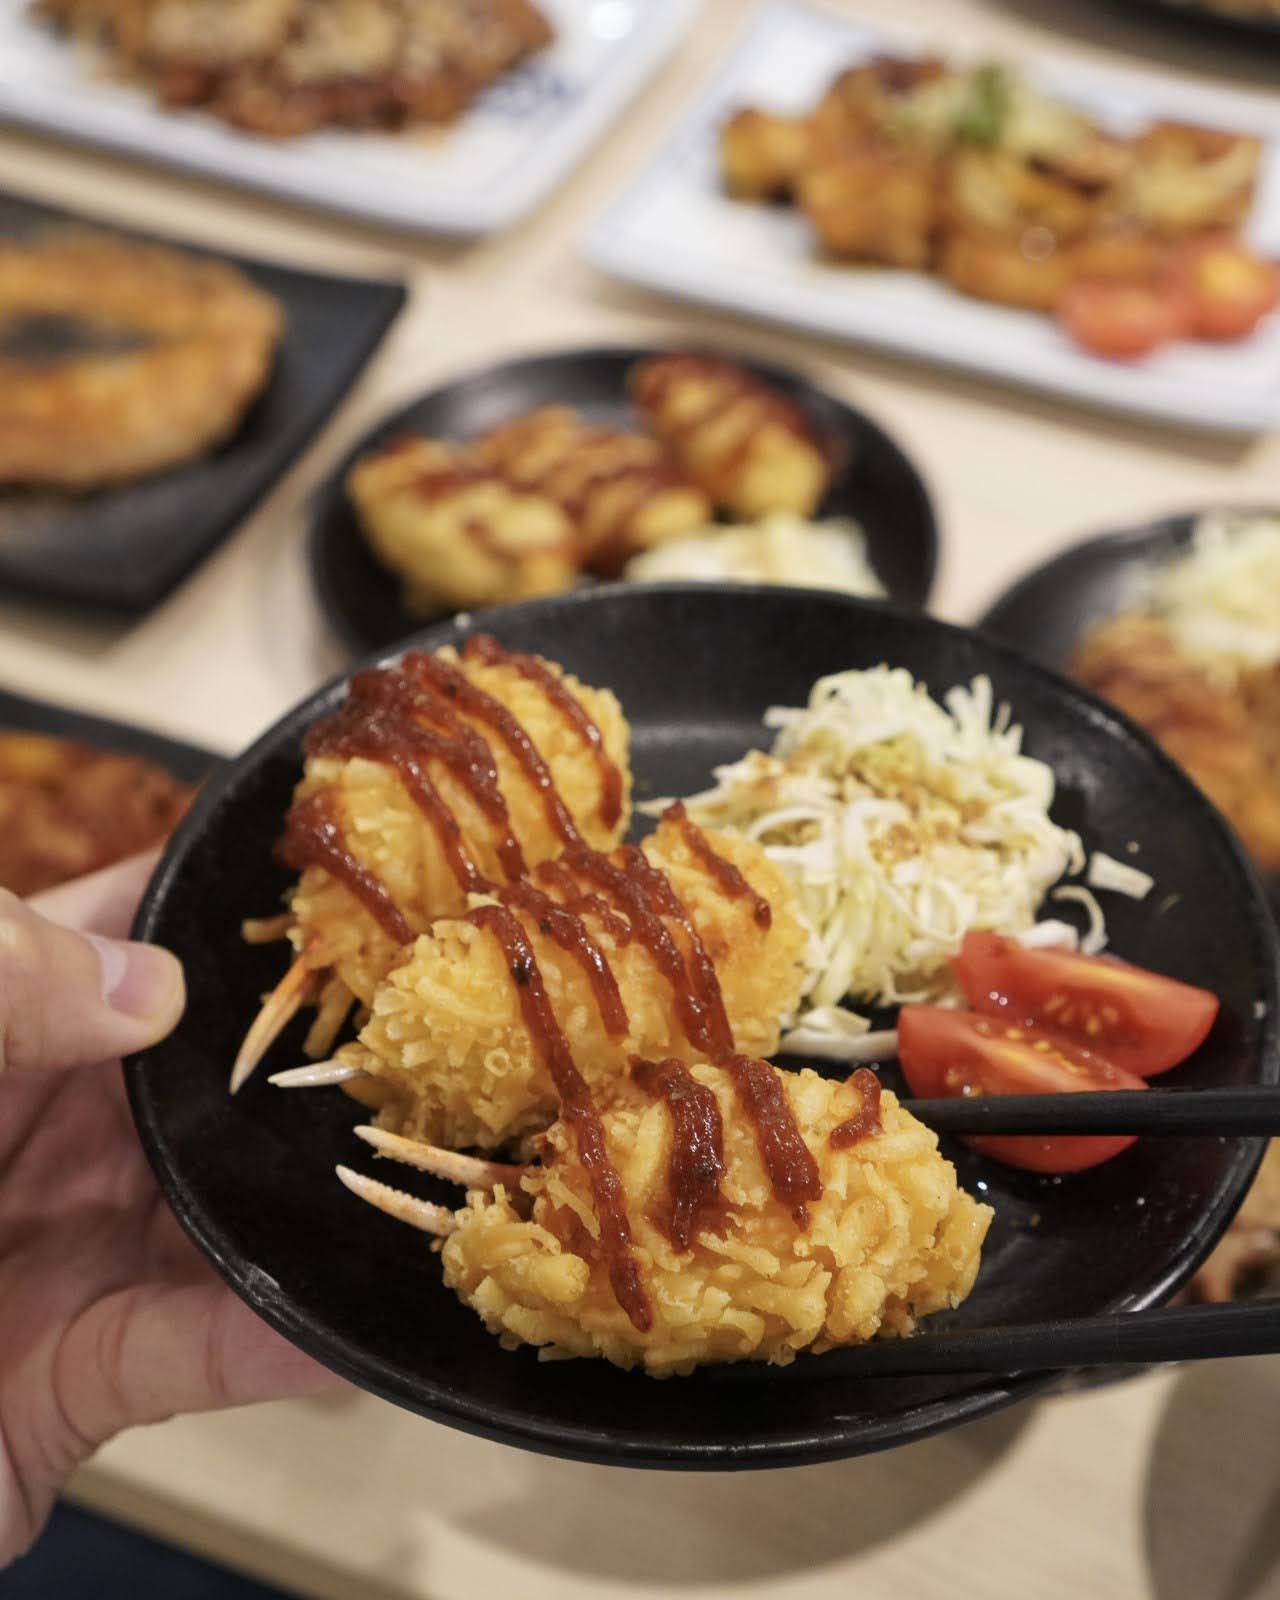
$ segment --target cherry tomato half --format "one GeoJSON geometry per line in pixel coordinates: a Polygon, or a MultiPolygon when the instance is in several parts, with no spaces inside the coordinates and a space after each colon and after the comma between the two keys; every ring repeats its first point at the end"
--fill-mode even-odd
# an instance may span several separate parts
{"type": "Polygon", "coordinates": [[[1092,353],[1112,359],[1137,359],[1186,334],[1189,317],[1181,288],[1173,283],[1099,279],[1081,279],[1064,292],[1057,309],[1060,321],[1073,339],[1092,353]]]}
{"type": "Polygon", "coordinates": [[[1184,293],[1188,317],[1187,332],[1200,339],[1234,342],[1249,335],[1264,315],[1280,303],[1280,266],[1259,257],[1229,238],[1208,237],[1186,242],[1175,261],[1174,273],[1184,293]]]}
{"type": "MultiPolygon", "coordinates": [[[[913,1094],[922,1098],[1131,1089],[1145,1089],[1143,1080],[1039,1028],[1021,1027],[990,1016],[933,1007],[907,1006],[898,1015],[899,1062],[913,1094]]],[[[1056,1174],[1083,1171],[1114,1157],[1135,1142],[1134,1135],[1056,1137],[984,1135],[966,1137],[965,1142],[981,1153],[1010,1166],[1041,1173],[1056,1174]]]]}
{"type": "Polygon", "coordinates": [[[971,1007],[1013,1022],[1034,1024],[1100,1055],[1123,1070],[1147,1078],[1168,1070],[1190,1056],[1205,1039],[1220,1005],[1213,993],[1114,959],[1052,950],[1030,950],[990,932],[969,932],[951,966],[971,1007]]]}

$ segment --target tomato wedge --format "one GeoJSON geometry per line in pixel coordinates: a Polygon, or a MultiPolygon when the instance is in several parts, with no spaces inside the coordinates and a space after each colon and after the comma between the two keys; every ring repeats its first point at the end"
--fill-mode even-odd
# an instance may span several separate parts
{"type": "Polygon", "coordinates": [[[1100,279],[1078,280],[1066,290],[1057,306],[1059,319],[1072,338],[1090,352],[1110,359],[1127,360],[1139,358],[1186,334],[1188,311],[1180,287],[1172,283],[1100,279]]]}
{"type": "Polygon", "coordinates": [[[1031,950],[991,932],[969,932],[951,966],[971,1007],[1013,1022],[1034,1024],[1101,1056],[1127,1072],[1146,1078],[1165,1072],[1191,1055],[1205,1039],[1220,1006],[1213,993],[1114,959],[1045,949],[1031,950]]]}
{"type": "Polygon", "coordinates": [[[1264,315],[1280,303],[1280,267],[1251,253],[1231,238],[1209,237],[1192,240],[1183,246],[1175,262],[1174,274],[1184,293],[1190,334],[1201,339],[1233,342],[1249,335],[1264,315]]]}
{"type": "MultiPolygon", "coordinates": [[[[898,1016],[899,1061],[913,1094],[922,1098],[1144,1089],[1143,1080],[1041,1029],[1020,1026],[989,1016],[934,1007],[906,1006],[898,1016]]],[[[1135,1142],[1135,1135],[1030,1137],[1026,1136],[984,1135],[964,1138],[972,1148],[1007,1165],[1038,1173],[1057,1174],[1083,1171],[1111,1159],[1135,1142]]]]}

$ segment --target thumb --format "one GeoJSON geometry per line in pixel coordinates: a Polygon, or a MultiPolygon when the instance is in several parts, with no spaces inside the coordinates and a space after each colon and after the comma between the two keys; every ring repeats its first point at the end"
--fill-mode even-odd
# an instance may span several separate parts
{"type": "Polygon", "coordinates": [[[137,1051],[167,1035],[181,1015],[185,999],[182,970],[175,957],[157,947],[74,932],[49,921],[9,893],[0,893],[0,1071],[67,1069],[137,1051]]]}

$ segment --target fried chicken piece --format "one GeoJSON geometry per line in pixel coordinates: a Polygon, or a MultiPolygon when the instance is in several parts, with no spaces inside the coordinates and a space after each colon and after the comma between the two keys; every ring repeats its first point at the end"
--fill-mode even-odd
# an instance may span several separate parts
{"type": "Polygon", "coordinates": [[[652,431],[662,440],[678,465],[711,496],[717,506],[739,521],[753,521],[779,510],[811,517],[826,490],[832,468],[807,421],[792,403],[735,363],[690,353],[658,356],[639,363],[629,375],[630,394],[652,431]]]}
{"type": "Polygon", "coordinates": [[[1213,680],[1207,671],[1178,651],[1164,622],[1133,612],[1103,623],[1086,634],[1071,658],[1068,669],[1080,681],[1143,725],[1187,772],[1236,829],[1247,851],[1263,871],[1280,871],[1280,787],[1274,766],[1275,732],[1260,736],[1240,694],[1213,680]]]}
{"type": "Polygon", "coordinates": [[[634,1278],[626,1306],[619,1300],[617,1267],[602,1239],[600,1206],[570,1126],[558,1120],[545,1137],[546,1159],[506,1186],[473,1187],[441,1250],[445,1280],[504,1343],[535,1345],[550,1354],[598,1357],[657,1376],[688,1373],[698,1364],[748,1359],[785,1365],[799,1352],[863,1343],[880,1334],[907,1335],[920,1318],[961,1303],[972,1289],[992,1211],[963,1192],[932,1134],[865,1070],[843,1084],[750,1061],[745,1066],[643,1062],[600,1112],[606,1152],[621,1184],[634,1278]],[[789,1125],[792,1165],[785,1178],[764,1153],[752,1107],[771,1098],[789,1125]],[[874,1098],[869,1136],[842,1144],[837,1129],[866,1116],[874,1098]],[[698,1118],[700,1164],[689,1180],[688,1109],[698,1118]],[[672,1093],[686,1109],[678,1122],[672,1093]]]}
{"type": "Polygon", "coordinates": [[[1246,219],[1253,203],[1262,150],[1258,137],[1170,122],[1152,123],[1136,141],[1134,166],[1114,188],[1107,201],[1108,212],[1169,237],[1238,227],[1246,219]]]}
{"type": "Polygon", "coordinates": [[[701,528],[711,520],[713,508],[705,492],[675,469],[661,443],[646,435],[593,426],[569,406],[545,406],[502,425],[475,440],[474,458],[513,485],[556,502],[576,529],[579,558],[585,566],[606,575],[615,575],[632,555],[701,528]]]}
{"type": "Polygon", "coordinates": [[[403,580],[407,606],[426,615],[445,607],[479,607],[559,592],[572,586],[579,572],[579,541],[576,528],[562,505],[540,492],[521,489],[466,447],[405,435],[361,456],[348,474],[346,488],[365,536],[377,557],[403,580]]]}
{"type": "Polygon", "coordinates": [[[38,0],[37,11],[74,34],[103,44],[123,69],[147,82],[164,105],[203,107],[234,125],[269,137],[292,137],[326,125],[386,126],[455,120],[481,89],[552,39],[551,26],[531,0],[38,0]]]}
{"type": "Polygon", "coordinates": [[[908,269],[925,270],[930,264],[939,216],[939,186],[936,167],[888,150],[864,149],[835,157],[804,172],[796,185],[796,198],[824,249],[834,256],[881,263],[908,269]]]}
{"type": "Polygon", "coordinates": [[[67,880],[107,866],[166,838],[186,811],[194,791],[151,762],[135,756],[93,749],[81,743],[28,732],[0,731],[0,887],[24,897],[49,889],[67,880]]]}
{"type": "Polygon", "coordinates": [[[390,1131],[450,1147],[501,1149],[541,1131],[554,1119],[559,1104],[552,1066],[525,1010],[530,984],[543,991],[589,1090],[605,1092],[624,1076],[631,1055],[697,1059],[709,1049],[708,1015],[722,1003],[730,1035],[722,1046],[763,1054],[777,1048],[780,1021],[799,1001],[805,934],[790,908],[790,890],[758,845],[734,835],[694,832],[702,847],[693,848],[683,825],[669,814],[639,851],[622,850],[595,863],[571,851],[535,871],[530,883],[497,894],[529,951],[517,959],[480,904],[463,917],[436,921],[372,997],[370,1021],[336,1060],[375,1077],[386,1095],[379,1123],[390,1131]],[[726,890],[725,867],[741,876],[743,893],[726,890]],[[718,999],[709,998],[703,960],[711,963],[718,999]]]}
{"type": "Polygon", "coordinates": [[[743,108],[732,114],[719,131],[719,151],[721,172],[727,193],[744,200],[770,200],[788,197],[813,157],[815,145],[813,120],[807,117],[789,117],[754,108],[743,108]]]}
{"type": "Polygon", "coordinates": [[[0,243],[0,480],[83,489],[151,474],[208,451],[233,432],[270,373],[283,322],[281,307],[232,265],[166,248],[88,232],[53,232],[31,241],[0,243]]]}

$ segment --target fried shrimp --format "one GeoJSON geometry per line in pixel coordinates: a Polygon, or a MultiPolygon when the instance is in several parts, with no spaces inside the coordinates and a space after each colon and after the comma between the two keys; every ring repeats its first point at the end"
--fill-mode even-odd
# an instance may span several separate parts
{"type": "Polygon", "coordinates": [[[748,521],[779,511],[811,516],[830,481],[831,467],[804,416],[779,393],[734,363],[694,354],[656,356],[637,365],[630,375],[631,394],[647,423],[690,477],[707,491],[717,506],[736,518],[748,521]]]}
{"type": "Polygon", "coordinates": [[[281,307],[232,266],[170,249],[91,233],[67,232],[0,246],[0,481],[87,488],[152,474],[211,449],[232,432],[268,377],[282,326],[281,307]]]}
{"type": "Polygon", "coordinates": [[[476,607],[556,593],[572,585],[578,570],[578,534],[565,509],[545,495],[520,488],[464,447],[405,435],[360,457],[347,476],[347,490],[365,535],[378,558],[403,580],[408,606],[423,614],[442,607],[476,607]]]}
{"type": "Polygon", "coordinates": [[[373,996],[369,1023],[337,1059],[375,1077],[385,1094],[381,1125],[435,1144],[496,1149],[545,1128],[558,1112],[556,1078],[544,1048],[548,1017],[558,1027],[589,1089],[608,1094],[633,1055],[674,1054],[690,1061],[739,1049],[762,1054],[778,1048],[781,1021],[799,1002],[805,936],[789,908],[785,882],[757,845],[740,837],[702,833],[674,806],[640,850],[625,848],[609,856],[573,850],[539,867],[528,882],[505,886],[459,919],[438,921],[373,996]]]}
{"type": "Polygon", "coordinates": [[[613,575],[629,556],[695,530],[711,519],[712,505],[704,492],[674,468],[660,442],[646,435],[592,426],[569,406],[545,406],[494,429],[476,442],[475,453],[481,463],[498,471],[513,485],[549,497],[576,525],[583,565],[613,575]]]}
{"type": "Polygon", "coordinates": [[[613,1098],[597,1114],[574,1101],[546,1134],[542,1160],[524,1171],[452,1156],[369,1128],[359,1131],[380,1153],[468,1185],[467,1204],[454,1214],[343,1168],[339,1174],[355,1194],[445,1239],[441,1251],[445,1281],[506,1346],[534,1345],[550,1356],[598,1357],[657,1376],[689,1373],[697,1364],[748,1359],[786,1365],[800,1352],[862,1343],[880,1334],[908,1335],[921,1317],[960,1304],[972,1289],[992,1212],[962,1191],[935,1138],[865,1068],[838,1084],[807,1070],[792,1075],[746,1056],[719,1063],[637,1060],[613,1098]]]}
{"type": "Polygon", "coordinates": [[[232,1080],[238,1086],[291,1015],[318,994],[324,1026],[314,1032],[309,1047],[323,1055],[355,998],[364,1006],[406,947],[438,917],[461,915],[471,896],[517,879],[540,862],[569,848],[611,848],[626,831],[631,807],[627,723],[612,693],[588,687],[540,657],[505,651],[487,636],[475,636],[458,651],[408,652],[397,665],[358,673],[337,713],[311,728],[304,741],[306,762],[278,848],[279,859],[300,874],[284,927],[248,925],[247,934],[287,932],[298,958],[247,1039],[232,1080]]]}

